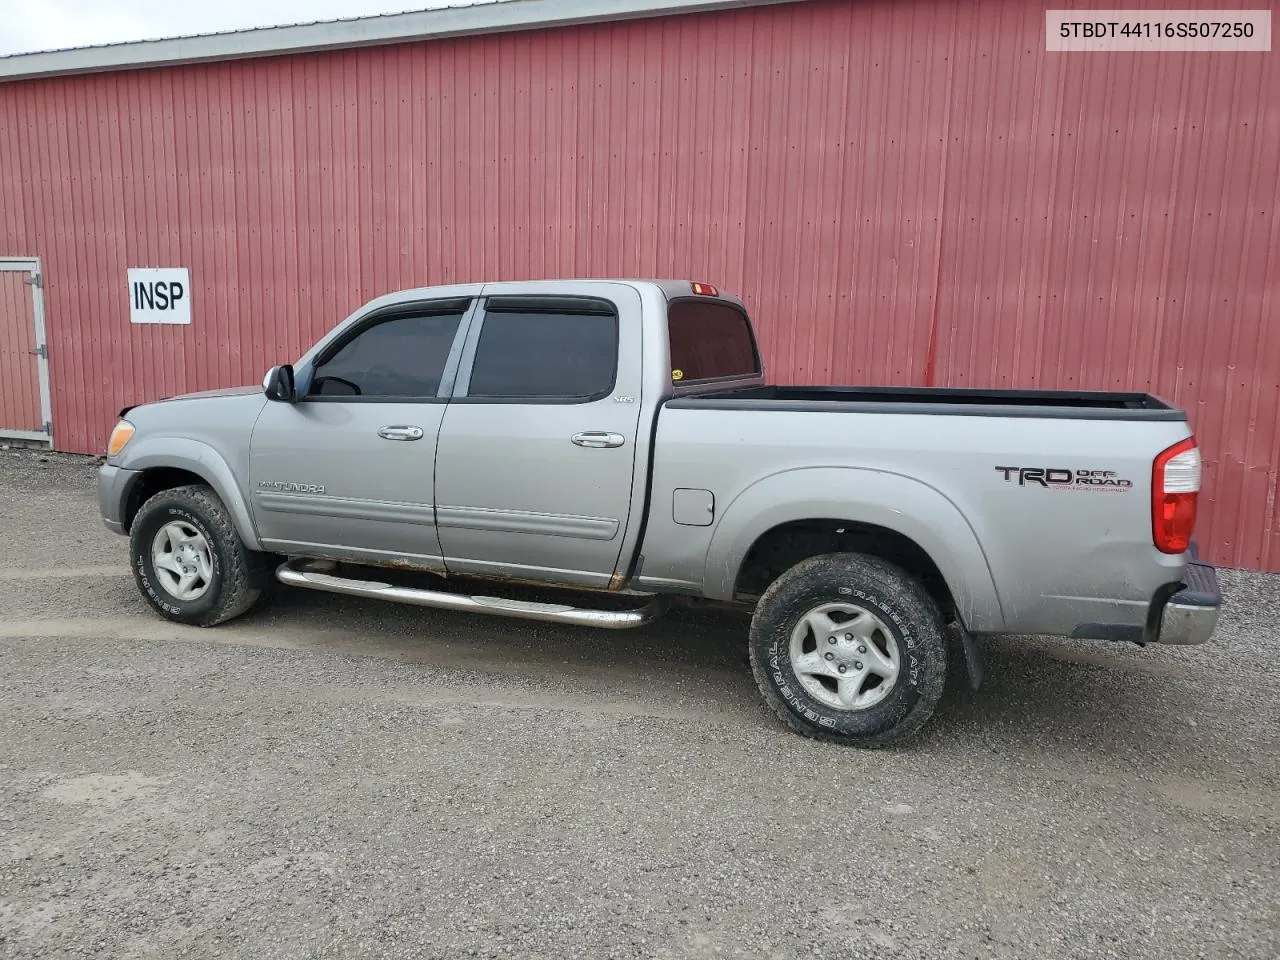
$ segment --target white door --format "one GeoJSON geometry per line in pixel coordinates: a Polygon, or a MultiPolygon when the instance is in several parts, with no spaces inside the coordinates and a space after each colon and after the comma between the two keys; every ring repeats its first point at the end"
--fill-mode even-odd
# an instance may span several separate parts
{"type": "Polygon", "coordinates": [[[51,406],[42,292],[43,281],[38,260],[34,258],[0,258],[0,437],[52,442],[51,406]]]}

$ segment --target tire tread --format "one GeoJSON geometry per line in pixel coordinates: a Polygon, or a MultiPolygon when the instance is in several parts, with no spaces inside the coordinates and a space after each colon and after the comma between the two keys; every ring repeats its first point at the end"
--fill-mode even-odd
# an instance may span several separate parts
{"type": "Polygon", "coordinates": [[[942,695],[946,681],[948,652],[942,615],[935,601],[918,581],[896,565],[867,554],[842,553],[816,556],[798,563],[772,583],[761,597],[751,626],[750,663],[756,683],[773,713],[791,730],[818,741],[872,748],[894,747],[913,738],[931,718],[942,695]],[[878,733],[853,736],[817,727],[796,714],[779,694],[760,653],[759,635],[766,628],[760,620],[769,618],[788,593],[801,591],[808,584],[838,575],[884,589],[893,601],[924,620],[919,653],[924,659],[924,681],[918,688],[919,696],[906,715],[889,729],[878,733]]]}
{"type": "Polygon", "coordinates": [[[213,546],[220,551],[223,562],[222,578],[217,603],[209,610],[189,618],[179,618],[156,606],[145,589],[140,589],[145,599],[166,618],[203,627],[213,626],[240,616],[253,606],[262,594],[258,559],[261,555],[248,549],[240,538],[228,512],[217,494],[209,486],[192,484],[160,491],[145,502],[139,510],[132,524],[131,548],[135,568],[139,549],[149,549],[138,532],[143,530],[150,515],[176,502],[199,515],[219,542],[213,546]]]}

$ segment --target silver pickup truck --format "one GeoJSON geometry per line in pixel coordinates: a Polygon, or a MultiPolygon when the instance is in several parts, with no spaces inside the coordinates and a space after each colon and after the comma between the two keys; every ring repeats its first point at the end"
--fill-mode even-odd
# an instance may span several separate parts
{"type": "Polygon", "coordinates": [[[339,324],[296,363],[271,369],[262,386],[201,393],[127,408],[113,431],[99,482],[101,513],[110,529],[130,535],[131,562],[141,594],[163,617],[209,626],[246,612],[269,582],[451,609],[607,628],[642,626],[680,597],[725,602],[751,609],[750,660],[764,698],[784,722],[805,735],[873,747],[902,741],[928,721],[943,691],[950,642],[964,651],[971,684],[982,676],[974,635],[1005,633],[1186,644],[1208,640],[1221,602],[1214,568],[1196,561],[1192,538],[1202,463],[1184,413],[1146,394],[767,386],[751,324],[742,303],[707,284],[681,281],[541,281],[412,289],[376,299],[339,324]]]}

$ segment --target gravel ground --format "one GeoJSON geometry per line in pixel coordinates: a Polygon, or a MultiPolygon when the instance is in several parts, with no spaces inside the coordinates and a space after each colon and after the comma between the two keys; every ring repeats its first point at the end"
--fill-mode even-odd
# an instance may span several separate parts
{"type": "Polygon", "coordinates": [[[744,663],[744,624],[734,617],[686,613],[633,633],[617,634],[504,621],[282,590],[237,622],[204,632],[158,621],[135,594],[122,541],[97,521],[91,460],[13,451],[0,457],[0,957],[477,957],[550,958],[1141,957],[1275,958],[1280,955],[1280,661],[1276,641],[1280,577],[1223,571],[1228,605],[1213,643],[1180,651],[1009,637],[986,643],[988,685],[975,695],[954,681],[926,734],[906,750],[869,752],[817,744],[787,732],[764,711],[744,663]]]}

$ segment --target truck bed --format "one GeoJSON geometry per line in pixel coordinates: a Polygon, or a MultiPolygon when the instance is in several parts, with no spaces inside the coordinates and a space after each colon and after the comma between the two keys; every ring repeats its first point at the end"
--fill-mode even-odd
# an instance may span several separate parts
{"type": "Polygon", "coordinates": [[[668,402],[669,407],[682,409],[767,410],[875,413],[938,414],[978,416],[1124,420],[1186,420],[1186,413],[1147,393],[853,386],[762,386],[756,387],[685,394],[668,402]]]}

